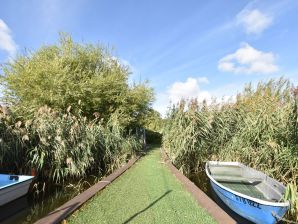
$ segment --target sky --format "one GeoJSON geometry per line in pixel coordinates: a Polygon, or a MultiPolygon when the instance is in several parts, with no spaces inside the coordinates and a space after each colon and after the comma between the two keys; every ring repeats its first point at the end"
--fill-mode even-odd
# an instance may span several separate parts
{"type": "Polygon", "coordinates": [[[75,41],[89,43],[102,44],[114,49],[113,54],[124,64],[130,66],[131,73],[130,82],[138,82],[148,80],[150,85],[155,89],[156,99],[152,106],[164,116],[170,103],[176,103],[182,98],[196,98],[200,101],[206,99],[209,103],[214,96],[223,101],[234,98],[237,93],[241,91],[246,83],[251,82],[255,84],[259,81],[263,81],[283,76],[298,85],[298,0],[269,1],[221,0],[208,1],[190,0],[152,0],[148,1],[126,0],[95,1],[85,0],[9,0],[0,2],[0,64],[12,59],[15,55],[24,53],[26,49],[33,51],[44,45],[56,43],[60,32],[68,32],[75,41]]]}

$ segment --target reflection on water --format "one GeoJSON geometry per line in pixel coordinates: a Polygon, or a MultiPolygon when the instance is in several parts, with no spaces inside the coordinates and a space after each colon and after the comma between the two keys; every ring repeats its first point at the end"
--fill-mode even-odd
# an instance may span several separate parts
{"type": "Polygon", "coordinates": [[[31,195],[27,195],[0,207],[0,219],[1,223],[10,224],[26,224],[33,223],[50,212],[64,203],[74,196],[70,193],[65,192],[63,189],[58,189],[50,195],[39,195],[38,197],[31,195]]]}
{"type": "Polygon", "coordinates": [[[68,187],[59,186],[55,186],[47,187],[45,191],[43,191],[38,194],[30,193],[23,197],[22,197],[0,207],[0,224],[28,224],[33,223],[58,207],[65,203],[69,200],[88,188],[91,185],[88,183],[94,183],[99,180],[95,177],[91,178],[87,178],[88,182],[85,180],[84,182],[80,181],[68,185],[68,187]]]}
{"type": "MultiPolygon", "coordinates": [[[[2,224],[3,220],[7,220],[14,215],[19,216],[21,216],[27,213],[28,211],[29,204],[28,203],[28,198],[26,197],[22,197],[12,202],[14,203],[9,203],[0,207],[0,220],[2,224]]],[[[6,223],[8,222],[3,222],[6,223]]],[[[11,223],[13,223],[12,221],[11,223]]]]}
{"type": "Polygon", "coordinates": [[[247,220],[233,211],[227,206],[225,204],[216,194],[211,187],[209,179],[206,174],[205,171],[199,171],[201,172],[194,173],[190,175],[189,179],[192,181],[205,193],[214,201],[228,214],[236,221],[240,224],[254,224],[248,220],[247,220]]]}

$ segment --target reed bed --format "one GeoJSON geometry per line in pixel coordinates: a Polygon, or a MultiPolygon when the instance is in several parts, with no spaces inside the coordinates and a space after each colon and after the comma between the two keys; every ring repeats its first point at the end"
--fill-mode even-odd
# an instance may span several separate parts
{"type": "Polygon", "coordinates": [[[30,174],[32,170],[36,170],[39,180],[45,180],[56,183],[63,183],[72,179],[79,179],[84,177],[88,174],[97,174],[101,176],[112,171],[117,168],[135,154],[141,147],[141,143],[137,137],[129,134],[127,130],[119,124],[120,118],[115,115],[105,122],[97,118],[93,120],[89,120],[78,113],[75,115],[70,112],[71,107],[64,113],[58,112],[46,106],[44,106],[37,111],[33,118],[29,120],[21,121],[13,116],[7,109],[1,107],[0,118],[0,169],[13,173],[26,173],[30,174]]]}
{"type": "Polygon", "coordinates": [[[287,192],[285,196],[290,199],[292,204],[291,209],[292,219],[298,219],[298,203],[297,196],[298,172],[298,92],[289,81],[282,78],[278,80],[271,80],[266,83],[260,82],[255,89],[249,84],[237,97],[236,102],[216,103],[207,106],[206,103],[199,104],[195,100],[187,101],[182,101],[170,110],[164,132],[163,141],[163,146],[168,152],[174,164],[183,172],[187,174],[203,169],[205,162],[209,160],[238,161],[262,171],[287,185],[287,192]]]}

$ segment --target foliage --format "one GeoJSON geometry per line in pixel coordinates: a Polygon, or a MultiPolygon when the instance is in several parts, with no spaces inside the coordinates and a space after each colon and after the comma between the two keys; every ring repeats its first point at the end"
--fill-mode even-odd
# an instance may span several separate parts
{"type": "Polygon", "coordinates": [[[255,90],[251,85],[247,85],[243,92],[238,95],[235,103],[232,102],[220,104],[213,104],[209,106],[205,104],[201,105],[194,101],[187,105],[188,110],[183,100],[178,106],[171,109],[164,133],[163,141],[163,145],[167,150],[176,166],[186,173],[189,173],[202,168],[207,160],[238,161],[262,171],[285,184],[292,183],[297,186],[298,177],[297,124],[297,88],[293,94],[293,88],[290,82],[282,78],[278,80],[271,80],[266,83],[259,83],[255,90]]]}
{"type": "Polygon", "coordinates": [[[118,59],[112,56],[110,50],[102,46],[87,44],[75,43],[68,34],[61,34],[59,43],[52,45],[42,47],[35,52],[27,53],[24,55],[20,55],[13,61],[3,66],[3,71],[1,83],[5,88],[4,97],[3,101],[12,106],[12,109],[18,112],[19,116],[32,117],[39,108],[46,105],[55,110],[64,111],[69,106],[78,110],[77,105],[80,101],[80,106],[81,114],[89,118],[93,118],[94,113],[105,121],[114,113],[121,114],[122,118],[122,122],[124,126],[138,124],[139,120],[145,115],[153,99],[153,94],[152,89],[148,87],[146,83],[135,84],[131,86],[128,85],[129,68],[120,64],[118,59]]]}
{"type": "Polygon", "coordinates": [[[161,116],[161,114],[157,111],[153,109],[150,109],[146,115],[144,119],[144,127],[149,130],[156,132],[162,133],[164,122],[164,121],[161,116]]]}
{"type": "Polygon", "coordinates": [[[30,173],[31,169],[36,169],[39,177],[55,182],[62,183],[73,178],[81,178],[90,173],[103,175],[115,169],[141,149],[141,145],[137,136],[131,135],[130,131],[143,125],[143,121],[150,109],[153,98],[153,90],[149,87],[147,82],[129,85],[128,78],[130,73],[128,67],[121,64],[120,60],[113,56],[111,50],[103,46],[98,45],[77,43],[68,34],[61,34],[59,43],[42,47],[34,52],[26,52],[1,67],[1,84],[4,88],[4,95],[2,101],[10,108],[0,107],[0,170],[15,173],[30,173]]]}
{"type": "Polygon", "coordinates": [[[23,158],[27,157],[26,156],[26,149],[25,151],[26,145],[25,139],[27,139],[26,130],[22,126],[22,122],[16,122],[15,118],[9,109],[5,107],[0,106],[0,170],[8,172],[21,172],[25,166],[25,162],[23,158]]]}
{"type": "Polygon", "coordinates": [[[162,141],[162,134],[158,132],[156,132],[146,129],[146,143],[149,144],[156,144],[161,145],[162,141]]]}
{"type": "Polygon", "coordinates": [[[288,184],[287,187],[284,198],[286,199],[284,200],[289,200],[290,202],[290,213],[292,214],[296,214],[295,221],[298,221],[298,213],[297,215],[298,207],[298,194],[297,185],[294,183],[290,183],[292,184],[288,184]]]}
{"type": "Polygon", "coordinates": [[[104,174],[112,171],[117,168],[130,157],[134,155],[142,146],[136,137],[127,134],[123,127],[119,125],[120,118],[113,116],[104,124],[97,119],[90,121],[85,117],[80,115],[73,115],[70,111],[70,107],[66,113],[62,113],[45,106],[39,109],[32,119],[22,122],[18,121],[15,125],[9,123],[10,116],[1,112],[0,127],[2,128],[0,150],[0,169],[4,169],[7,167],[16,172],[21,168],[28,171],[31,167],[37,169],[39,177],[48,179],[54,182],[62,182],[67,179],[84,177],[88,173],[95,173],[104,174]],[[8,161],[14,161],[14,164],[8,164],[8,161]]]}
{"type": "Polygon", "coordinates": [[[146,130],[146,143],[151,144],[161,144],[162,138],[162,133],[164,121],[161,116],[159,112],[153,109],[150,109],[148,113],[146,115],[143,121],[144,126],[146,130]]]}

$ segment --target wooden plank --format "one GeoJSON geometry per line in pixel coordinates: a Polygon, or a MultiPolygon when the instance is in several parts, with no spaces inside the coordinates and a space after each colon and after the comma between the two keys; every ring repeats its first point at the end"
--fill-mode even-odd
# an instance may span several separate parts
{"type": "Polygon", "coordinates": [[[53,211],[43,218],[34,223],[36,224],[54,224],[62,222],[65,219],[92,197],[98,192],[103,189],[127,170],[139,159],[139,157],[131,159],[127,164],[126,164],[118,169],[110,175],[100,181],[99,182],[80,194],[72,199],[53,211]]]}

